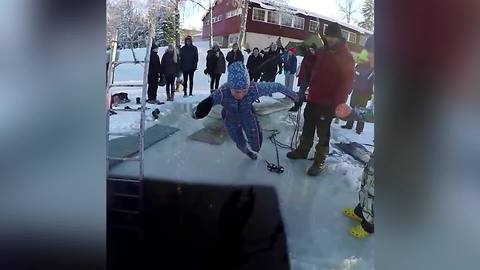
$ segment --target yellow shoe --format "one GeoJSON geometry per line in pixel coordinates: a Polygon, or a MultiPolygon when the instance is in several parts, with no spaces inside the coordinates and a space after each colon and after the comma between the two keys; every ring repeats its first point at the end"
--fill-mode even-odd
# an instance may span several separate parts
{"type": "Polygon", "coordinates": [[[356,221],[360,222],[363,220],[358,216],[356,215],[353,208],[345,208],[343,211],[344,215],[356,221]]]}
{"type": "Polygon", "coordinates": [[[361,238],[362,239],[367,237],[368,235],[369,237],[369,233],[365,231],[361,225],[359,225],[350,229],[349,232],[351,235],[357,238],[361,238]]]}

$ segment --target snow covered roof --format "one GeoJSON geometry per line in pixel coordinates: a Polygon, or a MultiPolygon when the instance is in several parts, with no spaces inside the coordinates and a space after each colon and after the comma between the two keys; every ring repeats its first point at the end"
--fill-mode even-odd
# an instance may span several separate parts
{"type": "MultiPolygon", "coordinates": [[[[310,16],[319,18],[333,22],[336,22],[343,26],[357,31],[361,33],[372,34],[374,33],[370,31],[354,25],[352,25],[330,17],[316,13],[294,7],[293,6],[286,5],[280,7],[285,9],[289,12],[296,14],[302,14],[306,16],[310,16]]],[[[275,6],[269,3],[269,1],[265,0],[250,0],[251,3],[255,3],[261,6],[262,8],[272,10],[277,10],[280,8],[277,6],[275,6]]]]}

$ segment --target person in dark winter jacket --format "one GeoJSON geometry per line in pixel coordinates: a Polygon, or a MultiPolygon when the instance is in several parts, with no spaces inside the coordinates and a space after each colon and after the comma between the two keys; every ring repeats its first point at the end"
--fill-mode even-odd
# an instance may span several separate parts
{"type": "MultiPolygon", "coordinates": [[[[357,65],[356,70],[355,80],[353,86],[353,92],[351,96],[350,102],[350,106],[354,108],[357,107],[365,107],[370,99],[372,98],[374,82],[374,75],[373,60],[365,63],[361,63],[357,65]]],[[[364,127],[364,122],[358,120],[356,127],[356,134],[362,134],[364,127]]],[[[352,129],[355,121],[347,121],[346,125],[341,128],[352,129]]],[[[373,39],[368,38],[370,39],[372,44],[365,44],[367,48],[367,46],[373,47],[373,39]]],[[[373,51],[373,48],[369,48],[368,50],[373,51]]]]}
{"type": "Polygon", "coordinates": [[[226,63],[224,55],[220,49],[218,44],[214,43],[211,50],[207,51],[206,63],[206,67],[205,74],[209,74],[211,79],[210,86],[210,91],[213,92],[213,90],[218,89],[221,76],[225,73],[226,69],[226,63]]]}
{"type": "Polygon", "coordinates": [[[299,146],[293,151],[288,153],[287,157],[291,159],[306,159],[314,141],[315,131],[317,133],[319,140],[315,148],[314,162],[308,170],[308,175],[315,176],[319,174],[324,168],[324,162],[329,151],[330,133],[330,128],[332,120],[335,115],[335,108],[346,101],[348,96],[351,91],[354,77],[354,60],[347,46],[346,41],[342,36],[341,29],[338,23],[329,24],[326,30],[326,46],[316,53],[316,62],[312,72],[307,104],[304,113],[304,124],[299,146]]]}
{"type": "Polygon", "coordinates": [[[258,82],[261,76],[261,72],[260,68],[263,61],[263,57],[260,55],[259,50],[258,48],[254,48],[252,53],[249,57],[247,63],[247,68],[249,73],[250,79],[254,82],[258,82]]]}
{"type": "Polygon", "coordinates": [[[229,65],[235,62],[244,62],[244,57],[242,53],[239,49],[239,47],[237,43],[234,43],[232,47],[232,49],[227,55],[226,59],[229,65]]]}
{"type": "Polygon", "coordinates": [[[165,76],[166,86],[167,101],[174,101],[175,85],[175,80],[178,75],[179,77],[179,71],[180,71],[179,67],[178,58],[177,52],[174,45],[170,44],[162,57],[161,64],[162,71],[162,75],[165,76]]]}
{"type": "Polygon", "coordinates": [[[208,114],[213,106],[219,104],[223,105],[222,116],[226,128],[231,139],[235,142],[238,149],[252,159],[257,159],[257,155],[251,151],[259,152],[263,141],[261,128],[255,115],[255,111],[252,104],[261,96],[270,95],[276,92],[280,92],[296,102],[297,98],[295,92],[287,90],[284,86],[278,83],[251,83],[248,73],[244,65],[239,61],[228,66],[228,81],[199,104],[193,111],[192,116],[195,119],[203,118],[208,114]],[[247,140],[249,145],[251,149],[247,148],[247,140]]]}
{"type": "Polygon", "coordinates": [[[261,68],[262,72],[261,81],[264,82],[275,82],[276,76],[278,74],[282,74],[282,68],[283,70],[281,55],[280,50],[276,44],[272,43],[269,48],[269,51],[264,53],[262,66],[261,68]]]}
{"type": "Polygon", "coordinates": [[[296,71],[297,73],[297,64],[296,49],[294,48],[290,48],[283,58],[285,77],[285,85],[287,89],[293,91],[293,87],[296,71]]]}
{"type": "Polygon", "coordinates": [[[193,94],[193,84],[194,74],[197,69],[198,63],[198,51],[197,47],[193,45],[192,37],[188,35],[185,39],[185,46],[182,47],[180,53],[180,68],[183,73],[183,77],[184,97],[188,96],[187,95],[187,85],[189,81],[189,95],[192,96],[193,94]]]}
{"type": "Polygon", "coordinates": [[[294,107],[293,107],[288,111],[296,112],[300,109],[302,105],[305,100],[305,93],[307,88],[308,88],[311,76],[311,73],[315,63],[316,45],[312,44],[306,52],[301,64],[300,68],[297,72],[298,82],[297,86],[299,86],[299,102],[295,103],[294,107]]]}
{"type": "Polygon", "coordinates": [[[152,104],[156,104],[158,103],[157,98],[157,94],[159,75],[161,72],[161,65],[160,60],[158,54],[158,46],[154,43],[153,43],[151,48],[149,64],[148,79],[148,98],[147,102],[152,104]]]}

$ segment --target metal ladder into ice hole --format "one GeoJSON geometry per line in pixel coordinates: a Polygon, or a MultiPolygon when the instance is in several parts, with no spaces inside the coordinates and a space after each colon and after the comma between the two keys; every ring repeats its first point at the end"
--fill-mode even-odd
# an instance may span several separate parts
{"type": "MultiPolygon", "coordinates": [[[[108,202],[107,223],[111,229],[134,232],[141,240],[143,237],[143,216],[144,172],[144,155],[146,98],[149,61],[150,57],[150,49],[152,45],[154,35],[151,31],[155,28],[150,28],[145,57],[144,61],[116,61],[118,38],[118,32],[115,33],[115,37],[111,44],[111,52],[107,75],[107,101],[106,105],[107,149],[107,193],[108,202]],[[131,136],[133,133],[118,133],[110,132],[110,105],[112,90],[114,88],[135,88],[142,87],[140,118],[140,130],[132,135],[138,136],[139,148],[138,154],[134,157],[112,157],[109,153],[109,142],[110,136],[131,136]],[[115,67],[121,64],[137,64],[144,63],[143,84],[114,84],[113,75],[115,71],[115,67]],[[139,162],[139,173],[138,177],[110,177],[109,172],[109,162],[113,160],[120,161],[139,162]]],[[[122,43],[133,43],[138,41],[122,41],[122,43]]]]}

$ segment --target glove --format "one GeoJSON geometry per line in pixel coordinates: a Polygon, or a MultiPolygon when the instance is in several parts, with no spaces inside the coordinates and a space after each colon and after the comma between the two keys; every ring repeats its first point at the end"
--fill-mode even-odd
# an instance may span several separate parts
{"type": "Polygon", "coordinates": [[[339,119],[346,120],[349,116],[351,114],[352,110],[347,104],[343,103],[338,105],[335,110],[335,114],[339,119]]]}
{"type": "Polygon", "coordinates": [[[208,73],[207,69],[205,69],[204,72],[205,75],[209,74],[208,73]]]}

